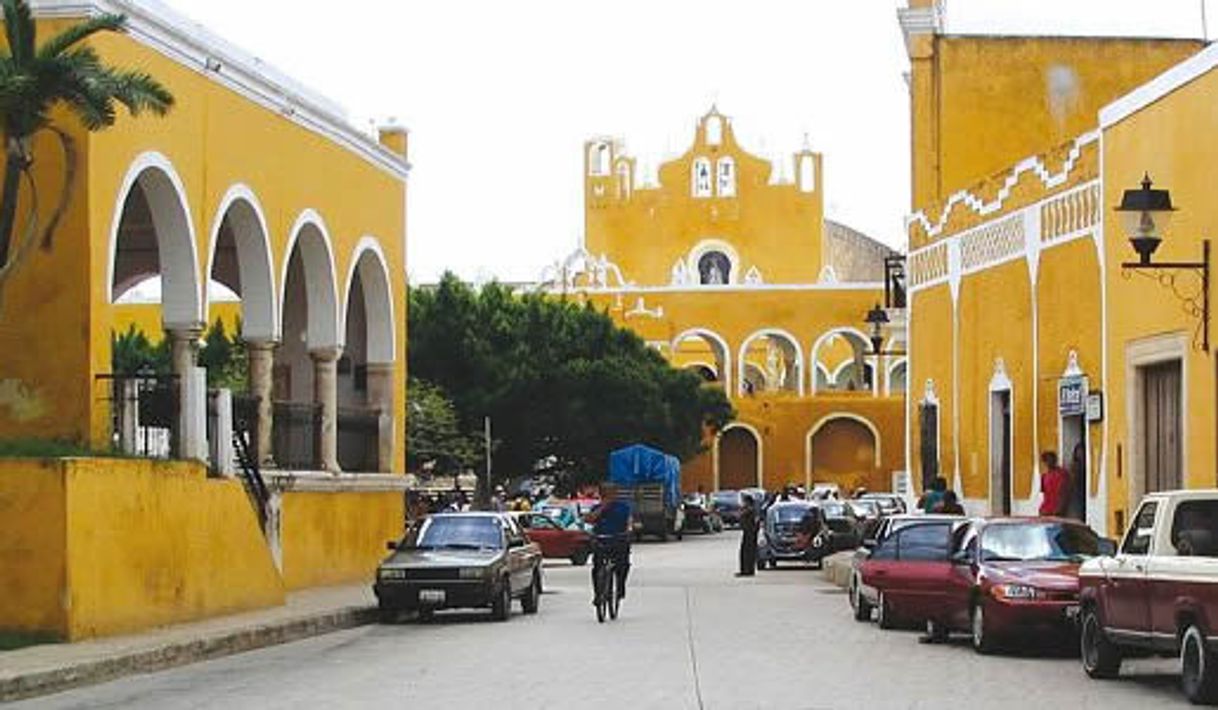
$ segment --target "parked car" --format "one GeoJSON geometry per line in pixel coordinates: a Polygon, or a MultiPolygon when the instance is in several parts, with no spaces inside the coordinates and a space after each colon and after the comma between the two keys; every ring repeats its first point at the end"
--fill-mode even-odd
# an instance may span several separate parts
{"type": "Polygon", "coordinates": [[[808,497],[815,500],[839,499],[841,496],[840,486],[835,483],[823,483],[815,483],[808,497]]]}
{"type": "Polygon", "coordinates": [[[830,553],[830,531],[820,506],[810,501],[793,500],[773,503],[766,512],[763,529],[759,532],[758,545],[758,569],[775,568],[779,561],[797,561],[810,562],[820,568],[823,558],[830,553]]]}
{"type": "Polygon", "coordinates": [[[579,503],[572,500],[551,498],[539,506],[534,511],[543,513],[552,518],[560,527],[567,528],[575,527],[586,531],[588,527],[583,522],[579,503]]]}
{"type": "Polygon", "coordinates": [[[524,530],[529,540],[538,544],[545,559],[568,559],[576,566],[583,566],[591,556],[593,536],[588,532],[577,526],[563,527],[554,518],[543,512],[520,512],[511,514],[519,523],[524,530]]]}
{"type": "Polygon", "coordinates": [[[682,505],[684,512],[684,530],[700,531],[705,533],[722,532],[724,525],[722,519],[719,514],[711,504],[710,500],[706,495],[699,493],[689,493],[683,496],[682,505]]]}
{"type": "Polygon", "coordinates": [[[878,502],[871,499],[864,500],[859,499],[846,500],[846,505],[851,509],[859,523],[860,545],[862,540],[873,538],[875,533],[883,519],[884,515],[878,502]]]}
{"type": "Polygon", "coordinates": [[[720,490],[713,492],[710,496],[712,506],[719,515],[724,525],[738,527],[740,523],[740,517],[743,505],[741,492],[733,490],[720,490]]]}
{"type": "Polygon", "coordinates": [[[389,542],[390,555],[379,566],[374,587],[382,620],[392,620],[402,611],[417,612],[424,621],[440,609],[490,607],[493,619],[507,620],[512,600],[519,599],[526,614],[538,612],[541,593],[541,548],[535,543],[529,542],[518,524],[505,513],[449,513],[428,516],[411,528],[400,542],[389,542]]]}
{"type": "Polygon", "coordinates": [[[866,501],[875,501],[879,506],[882,514],[886,516],[897,514],[903,514],[908,512],[906,501],[902,496],[894,493],[888,493],[879,492],[875,493],[866,493],[860,496],[859,500],[866,501]]]}
{"type": "Polygon", "coordinates": [[[952,553],[944,572],[944,584],[931,594],[932,612],[927,620],[927,632],[933,638],[944,638],[952,631],[970,631],[975,651],[988,654],[999,648],[1004,640],[1015,637],[1062,640],[1076,637],[1079,606],[1079,566],[1112,547],[1083,522],[1053,518],[1000,518],[973,521],[955,533],[952,553]]]}
{"type": "Polygon", "coordinates": [[[880,544],[890,536],[901,529],[914,525],[935,522],[953,524],[959,523],[959,516],[898,514],[882,518],[871,537],[865,537],[861,546],[856,550],[852,559],[852,570],[847,589],[849,601],[856,619],[860,621],[870,621],[873,605],[864,600],[860,603],[861,583],[861,568],[863,563],[880,544]]]}
{"type": "Polygon", "coordinates": [[[1093,678],[1117,677],[1124,658],[1144,654],[1179,655],[1183,693],[1194,703],[1218,704],[1218,489],[1150,494],[1143,499],[1116,554],[1088,561],[1081,569],[1081,646],[1084,671],[1093,678]]]}
{"type": "Polygon", "coordinates": [[[828,541],[832,552],[857,549],[861,544],[862,540],[863,524],[856,515],[850,504],[846,501],[827,499],[819,503],[829,529],[833,532],[828,541]]]}
{"type": "Polygon", "coordinates": [[[954,528],[967,522],[958,517],[954,520],[917,522],[894,531],[875,547],[860,565],[855,604],[856,620],[870,620],[872,608],[877,610],[877,619],[881,628],[888,629],[904,624],[923,625],[934,613],[934,606],[941,601],[950,567],[949,558],[954,528]]]}

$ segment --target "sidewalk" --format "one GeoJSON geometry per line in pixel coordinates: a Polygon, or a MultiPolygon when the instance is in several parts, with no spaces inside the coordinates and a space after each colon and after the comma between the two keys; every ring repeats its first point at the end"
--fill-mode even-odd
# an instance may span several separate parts
{"type": "Polygon", "coordinates": [[[103,682],[130,674],[149,672],[287,642],[373,622],[376,618],[375,600],[369,583],[361,585],[313,589],[289,594],[285,606],[166,627],[135,635],[111,637],[68,644],[49,644],[0,653],[0,703],[103,682]]]}

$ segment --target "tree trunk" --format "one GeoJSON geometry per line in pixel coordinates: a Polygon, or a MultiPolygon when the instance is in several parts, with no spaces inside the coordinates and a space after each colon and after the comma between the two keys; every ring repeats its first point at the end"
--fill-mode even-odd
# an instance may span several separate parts
{"type": "Polygon", "coordinates": [[[9,141],[5,156],[5,166],[2,193],[0,193],[0,267],[7,265],[14,227],[22,168],[24,159],[19,148],[13,141],[9,141]]]}

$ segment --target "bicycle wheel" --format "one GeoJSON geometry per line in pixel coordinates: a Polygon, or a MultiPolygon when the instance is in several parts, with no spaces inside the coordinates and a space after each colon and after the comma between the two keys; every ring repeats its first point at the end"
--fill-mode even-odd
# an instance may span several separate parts
{"type": "Polygon", "coordinates": [[[617,587],[619,583],[616,565],[607,576],[607,582],[606,589],[608,609],[610,618],[616,620],[618,614],[620,603],[620,598],[617,587]]]}
{"type": "Polygon", "coordinates": [[[595,607],[598,623],[604,623],[608,608],[606,589],[607,584],[606,577],[607,565],[602,565],[595,578],[595,586],[594,593],[596,601],[595,607]]]}

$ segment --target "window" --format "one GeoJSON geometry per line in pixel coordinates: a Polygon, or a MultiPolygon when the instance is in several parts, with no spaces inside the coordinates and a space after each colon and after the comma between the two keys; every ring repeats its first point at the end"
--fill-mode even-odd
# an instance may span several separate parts
{"type": "Polygon", "coordinates": [[[708,145],[717,146],[721,143],[722,137],[722,120],[717,116],[710,116],[706,121],[706,141],[708,145]]]}
{"type": "Polygon", "coordinates": [[[799,190],[806,193],[814,192],[816,188],[815,165],[811,155],[802,155],[799,160],[799,190]]]}
{"type": "Polygon", "coordinates": [[[728,157],[720,158],[717,164],[718,179],[717,186],[717,192],[720,197],[733,197],[736,193],[736,177],[733,158],[728,157]]]}
{"type": "Polygon", "coordinates": [[[947,559],[948,553],[950,524],[929,524],[910,527],[902,531],[896,538],[899,542],[898,556],[901,561],[943,561],[947,559]]]}
{"type": "Polygon", "coordinates": [[[719,251],[711,251],[702,255],[698,261],[699,280],[702,285],[725,285],[730,283],[732,266],[729,258],[723,253],[719,251]]]}
{"type": "Polygon", "coordinates": [[[712,187],[711,164],[708,158],[702,157],[694,160],[692,166],[692,193],[694,197],[699,198],[711,197],[712,191],[712,187]]]}
{"type": "Polygon", "coordinates": [[[1150,501],[1143,504],[1135,517],[1133,525],[1128,532],[1122,544],[1121,553],[1129,555],[1146,555],[1149,550],[1158,503],[1154,501],[1150,501]]]}
{"type": "Polygon", "coordinates": [[[900,535],[891,535],[880,544],[872,553],[869,558],[872,560],[893,560],[897,559],[897,551],[900,535]]]}
{"type": "Polygon", "coordinates": [[[596,176],[605,176],[610,174],[610,152],[608,144],[599,142],[592,145],[589,149],[589,174],[596,176]]]}
{"type": "Polygon", "coordinates": [[[1171,535],[1171,541],[1179,556],[1218,557],[1218,504],[1218,500],[1193,500],[1181,502],[1177,507],[1173,521],[1171,535]]]}
{"type": "Polygon", "coordinates": [[[976,526],[968,524],[959,528],[953,535],[953,539],[951,547],[953,556],[958,556],[963,559],[972,560],[975,558],[978,539],[978,532],[976,526]]]}

